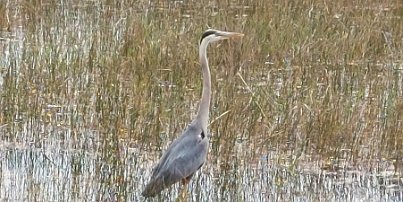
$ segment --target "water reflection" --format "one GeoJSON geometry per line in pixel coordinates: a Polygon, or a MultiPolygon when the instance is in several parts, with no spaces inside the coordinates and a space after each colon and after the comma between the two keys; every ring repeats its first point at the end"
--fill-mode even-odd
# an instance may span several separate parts
{"type": "MultiPolygon", "coordinates": [[[[128,149],[120,152],[120,164],[113,162],[109,163],[102,154],[79,150],[67,150],[35,148],[33,147],[19,148],[14,146],[1,150],[1,168],[2,169],[0,195],[3,200],[23,201],[27,200],[70,201],[80,200],[91,201],[113,201],[117,200],[134,201],[141,199],[140,195],[142,187],[148,178],[152,162],[145,160],[145,156],[137,151],[128,149]]],[[[314,165],[310,167],[300,167],[290,171],[287,166],[278,164],[277,152],[273,151],[272,153],[261,159],[254,165],[238,164],[244,157],[238,157],[224,170],[211,163],[205,166],[188,187],[191,193],[191,201],[220,201],[224,199],[239,201],[314,201],[318,200],[337,201],[400,201],[403,195],[402,180],[390,173],[356,170],[341,169],[336,171],[329,171],[321,169],[314,165]]],[[[159,199],[175,199],[179,193],[177,184],[173,189],[163,192],[159,199]]],[[[379,162],[378,170],[387,171],[388,162],[379,162]]]]}

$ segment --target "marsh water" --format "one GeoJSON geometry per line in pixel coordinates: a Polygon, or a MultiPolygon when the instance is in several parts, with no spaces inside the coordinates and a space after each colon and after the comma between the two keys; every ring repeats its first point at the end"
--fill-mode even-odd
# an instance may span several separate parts
{"type": "Polygon", "coordinates": [[[213,95],[210,119],[210,149],[208,161],[194,177],[188,187],[188,201],[403,201],[403,5],[397,2],[358,1],[354,3],[323,1],[278,2],[274,1],[193,1],[25,1],[0,1],[0,200],[6,201],[176,201],[182,187],[178,183],[151,200],[143,198],[140,193],[149,179],[153,167],[169,144],[190,122],[196,112],[202,85],[197,49],[200,35],[208,27],[245,33],[243,40],[215,43],[208,48],[213,84],[213,95]]]}

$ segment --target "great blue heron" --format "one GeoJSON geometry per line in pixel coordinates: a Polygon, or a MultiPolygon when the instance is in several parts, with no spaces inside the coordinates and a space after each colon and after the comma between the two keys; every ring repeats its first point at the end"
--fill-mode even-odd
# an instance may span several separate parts
{"type": "Polygon", "coordinates": [[[191,123],[183,133],[182,135],[172,142],[153,170],[150,182],[146,186],[142,194],[145,197],[152,197],[159,193],[164,189],[181,180],[185,186],[197,170],[203,165],[206,160],[209,142],[207,135],[208,134],[207,129],[209,117],[209,110],[211,94],[211,79],[207,56],[207,45],[211,42],[232,38],[242,37],[244,35],[240,33],[222,31],[210,29],[204,32],[200,40],[199,51],[199,55],[203,76],[203,86],[202,95],[196,118],[191,123]]]}

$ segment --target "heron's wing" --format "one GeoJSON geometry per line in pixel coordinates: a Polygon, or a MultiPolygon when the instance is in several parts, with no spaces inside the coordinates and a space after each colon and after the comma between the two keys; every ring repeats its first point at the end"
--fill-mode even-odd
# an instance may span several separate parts
{"type": "MultiPolygon", "coordinates": [[[[169,160],[164,164],[160,166],[158,172],[155,173],[155,177],[152,177],[151,181],[147,184],[142,194],[142,195],[147,197],[154,196],[159,193],[164,189],[179,181],[188,177],[195,173],[204,163],[207,155],[208,145],[208,141],[206,137],[201,141],[200,141],[191,147],[184,149],[189,152],[184,155],[180,155],[175,157],[173,156],[168,157],[169,160]]],[[[170,153],[174,154],[175,152],[170,153]]]]}
{"type": "Polygon", "coordinates": [[[179,181],[191,175],[198,170],[203,163],[204,163],[207,156],[208,148],[208,139],[206,134],[202,133],[202,129],[193,126],[189,126],[184,133],[169,146],[166,152],[162,157],[160,161],[154,169],[150,182],[146,186],[143,192],[143,196],[152,196],[158,193],[162,190],[179,181]]]}
{"type": "Polygon", "coordinates": [[[186,129],[182,134],[181,136],[180,136],[172,142],[163,155],[160,159],[158,163],[154,168],[152,174],[153,177],[157,177],[159,173],[163,172],[164,168],[168,167],[171,162],[171,161],[180,156],[186,155],[184,154],[188,149],[188,147],[192,147],[197,144],[196,141],[198,136],[203,133],[201,128],[200,128],[196,125],[192,123],[186,129]]]}
{"type": "Polygon", "coordinates": [[[187,145],[180,148],[180,152],[177,152],[178,155],[172,156],[169,163],[165,165],[167,165],[166,169],[163,170],[164,181],[168,184],[174,183],[180,181],[180,180],[192,175],[194,173],[202,166],[206,159],[208,150],[208,142],[207,138],[198,138],[189,142],[191,143],[187,145]]]}

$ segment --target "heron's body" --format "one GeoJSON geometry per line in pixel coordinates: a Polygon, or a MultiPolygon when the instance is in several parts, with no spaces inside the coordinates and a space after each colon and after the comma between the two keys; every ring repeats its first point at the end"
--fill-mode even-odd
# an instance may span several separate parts
{"type": "Polygon", "coordinates": [[[200,62],[202,67],[203,77],[203,89],[199,109],[196,117],[183,133],[182,135],[172,142],[153,170],[150,182],[146,186],[142,194],[144,197],[152,197],[159,193],[164,189],[181,180],[187,183],[196,171],[203,165],[206,160],[208,151],[208,146],[209,142],[207,132],[207,128],[209,116],[209,110],[211,94],[211,79],[206,52],[208,44],[213,41],[216,41],[233,37],[240,37],[244,35],[237,33],[226,32],[215,30],[208,30],[203,33],[200,43],[199,52],[200,62]]]}
{"type": "Polygon", "coordinates": [[[192,176],[203,164],[205,162],[208,151],[208,139],[206,135],[198,124],[194,122],[192,122],[180,137],[173,141],[154,169],[150,181],[143,192],[143,196],[153,196],[157,194],[167,187],[183,179],[189,180],[192,176]]]}

